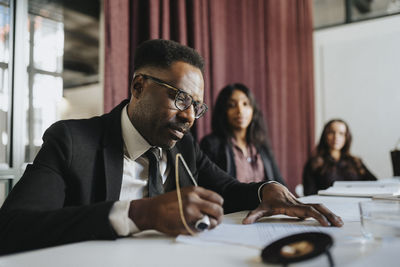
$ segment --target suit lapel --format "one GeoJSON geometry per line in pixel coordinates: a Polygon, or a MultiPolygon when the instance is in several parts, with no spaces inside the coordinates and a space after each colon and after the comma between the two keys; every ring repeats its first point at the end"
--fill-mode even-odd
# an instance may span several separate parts
{"type": "Polygon", "coordinates": [[[236,177],[236,169],[234,161],[234,153],[232,148],[227,142],[224,146],[225,153],[226,168],[226,172],[231,175],[231,176],[236,177]]]}
{"type": "Polygon", "coordinates": [[[122,181],[123,163],[123,154],[122,149],[118,149],[112,146],[104,147],[103,153],[104,153],[105,176],[106,184],[106,201],[115,201],[119,199],[122,181]]]}
{"type": "Polygon", "coordinates": [[[103,141],[103,152],[105,173],[106,191],[106,201],[115,201],[119,199],[120,192],[121,188],[123,171],[123,144],[121,126],[121,113],[122,109],[128,102],[128,100],[124,101],[110,112],[108,115],[108,120],[105,127],[107,127],[103,141]]]}

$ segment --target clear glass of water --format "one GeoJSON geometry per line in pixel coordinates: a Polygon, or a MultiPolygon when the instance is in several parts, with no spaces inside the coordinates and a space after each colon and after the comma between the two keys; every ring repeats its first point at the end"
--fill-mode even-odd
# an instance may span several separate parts
{"type": "Polygon", "coordinates": [[[369,201],[365,201],[359,202],[360,215],[361,219],[362,232],[365,237],[369,239],[378,239],[387,238],[400,237],[400,201],[392,200],[371,200],[369,201]]]}

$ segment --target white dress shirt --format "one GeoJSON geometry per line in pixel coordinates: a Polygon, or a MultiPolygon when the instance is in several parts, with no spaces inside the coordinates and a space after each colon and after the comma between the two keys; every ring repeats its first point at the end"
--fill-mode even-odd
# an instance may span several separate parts
{"type": "MultiPolygon", "coordinates": [[[[139,199],[148,196],[148,176],[149,162],[147,158],[144,154],[151,146],[140,134],[135,128],[128,117],[127,106],[125,106],[122,111],[121,116],[121,121],[122,135],[124,143],[123,173],[121,190],[119,198],[119,201],[115,202],[110,212],[109,217],[111,224],[118,235],[124,236],[138,232],[139,230],[132,220],[128,216],[129,209],[131,200],[139,199]]],[[[160,166],[160,172],[164,183],[168,175],[167,164],[167,156],[165,151],[159,148],[162,156],[159,162],[160,166]]]]}

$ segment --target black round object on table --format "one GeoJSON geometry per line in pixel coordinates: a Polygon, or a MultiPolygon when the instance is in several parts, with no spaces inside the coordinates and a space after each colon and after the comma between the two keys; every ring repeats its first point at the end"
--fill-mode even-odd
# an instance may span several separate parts
{"type": "Polygon", "coordinates": [[[261,257],[265,263],[286,265],[292,263],[310,259],[322,254],[326,252],[330,266],[334,266],[333,260],[329,251],[333,244],[333,240],[331,236],[327,234],[319,232],[306,232],[288,236],[278,240],[265,247],[262,251],[261,257]]]}

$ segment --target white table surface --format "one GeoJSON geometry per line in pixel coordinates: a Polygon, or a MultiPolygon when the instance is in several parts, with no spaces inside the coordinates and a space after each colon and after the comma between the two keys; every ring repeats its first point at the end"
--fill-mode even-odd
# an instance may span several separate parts
{"type": "MultiPolygon", "coordinates": [[[[44,249],[0,257],[0,267],[11,266],[49,267],[78,266],[170,266],[219,266],[266,266],[260,259],[261,251],[253,248],[224,244],[194,245],[181,243],[177,243],[174,238],[166,236],[154,231],[146,231],[134,237],[119,239],[115,241],[94,241],[84,242],[44,249]]],[[[380,241],[367,241],[361,236],[359,217],[358,202],[367,199],[353,198],[312,196],[301,199],[305,202],[321,202],[344,219],[345,225],[334,236],[335,243],[332,249],[332,253],[336,266],[399,266],[398,254],[400,256],[400,239],[380,241]]],[[[320,256],[314,259],[298,264],[292,264],[289,266],[329,266],[326,256],[320,256]]],[[[224,216],[225,221],[240,223],[246,212],[241,212],[224,216]]]]}

